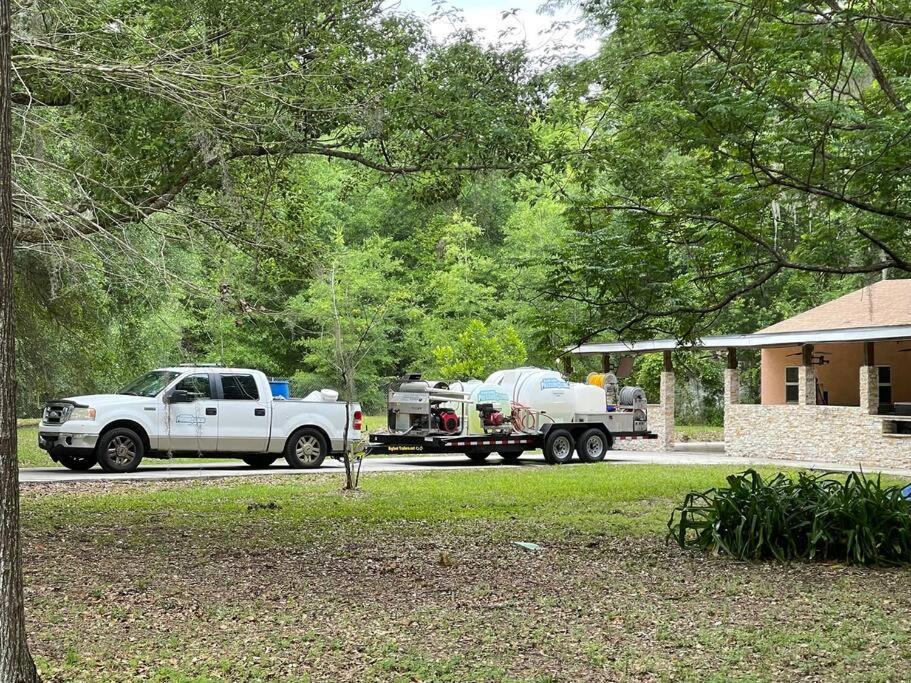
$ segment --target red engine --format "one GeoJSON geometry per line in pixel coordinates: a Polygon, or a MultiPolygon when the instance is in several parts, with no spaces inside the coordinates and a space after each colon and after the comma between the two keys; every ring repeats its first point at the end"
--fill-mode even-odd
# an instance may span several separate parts
{"type": "Polygon", "coordinates": [[[452,433],[458,432],[460,428],[460,420],[457,414],[450,409],[440,408],[442,409],[434,409],[432,412],[434,419],[435,427],[441,431],[452,433]]]}
{"type": "Polygon", "coordinates": [[[505,424],[506,419],[502,413],[494,408],[492,404],[478,404],[477,406],[482,422],[485,427],[499,427],[505,424]]]}

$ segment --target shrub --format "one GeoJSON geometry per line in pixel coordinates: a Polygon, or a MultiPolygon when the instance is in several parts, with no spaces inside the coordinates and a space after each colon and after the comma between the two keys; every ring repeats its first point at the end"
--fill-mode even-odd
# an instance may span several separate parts
{"type": "Polygon", "coordinates": [[[872,479],[856,472],[835,479],[830,473],[816,474],[800,472],[795,479],[782,473],[765,480],[753,469],[727,477],[728,487],[689,493],[680,507],[676,507],[668,523],[669,536],[682,547],[722,553],[741,560],[775,559],[780,560],[836,560],[854,565],[911,563],[911,504],[903,498],[900,487],[882,485],[879,476],[872,479]]]}

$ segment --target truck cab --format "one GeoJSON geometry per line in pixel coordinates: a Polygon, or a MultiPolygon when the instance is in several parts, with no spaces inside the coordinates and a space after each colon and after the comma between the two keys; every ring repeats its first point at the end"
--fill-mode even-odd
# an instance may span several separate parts
{"type": "Polygon", "coordinates": [[[283,455],[292,468],[318,468],[327,455],[340,456],[348,445],[359,440],[362,415],[359,406],[338,401],[335,391],[314,392],[305,399],[281,399],[273,397],[268,378],[258,370],[204,366],[180,366],[151,370],[114,393],[79,396],[49,402],[44,409],[39,430],[39,445],[56,461],[73,470],[88,470],[97,463],[107,472],[133,472],[144,457],[237,457],[253,467],[267,467],[283,455]]]}

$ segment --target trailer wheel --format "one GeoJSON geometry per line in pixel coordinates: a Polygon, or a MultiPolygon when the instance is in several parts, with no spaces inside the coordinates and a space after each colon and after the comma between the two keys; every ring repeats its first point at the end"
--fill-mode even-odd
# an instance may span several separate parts
{"type": "Polygon", "coordinates": [[[472,450],[470,451],[466,451],[465,455],[475,463],[479,464],[485,462],[491,453],[487,451],[472,450]]]}
{"type": "Polygon", "coordinates": [[[518,450],[520,451],[511,451],[499,452],[498,454],[502,459],[503,463],[508,464],[512,464],[518,461],[518,460],[524,451],[518,450]]]}
{"type": "Polygon", "coordinates": [[[253,468],[266,468],[272,465],[278,458],[268,455],[254,454],[253,455],[243,456],[242,459],[244,463],[253,468]]]}
{"type": "Polygon", "coordinates": [[[545,441],[543,450],[545,459],[549,464],[564,464],[570,461],[573,455],[575,444],[572,436],[569,431],[562,429],[557,429],[549,433],[545,441]]]}
{"type": "Polygon", "coordinates": [[[583,433],[577,442],[577,451],[579,457],[582,462],[590,463],[599,462],[604,459],[610,444],[610,437],[602,429],[592,428],[583,433]]]}

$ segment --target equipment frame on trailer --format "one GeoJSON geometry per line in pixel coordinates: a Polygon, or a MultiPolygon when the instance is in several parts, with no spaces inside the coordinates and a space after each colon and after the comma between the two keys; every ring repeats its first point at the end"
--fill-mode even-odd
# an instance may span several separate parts
{"type": "Polygon", "coordinates": [[[572,456],[573,449],[578,446],[581,459],[587,463],[603,459],[605,451],[610,449],[616,440],[650,440],[659,438],[655,433],[638,431],[622,432],[610,432],[602,423],[582,422],[546,424],[539,432],[529,433],[517,432],[476,435],[413,435],[383,432],[371,434],[366,449],[366,455],[388,455],[414,453],[429,454],[463,453],[469,456],[484,456],[494,453],[516,455],[528,450],[544,449],[547,461],[555,464],[568,461],[572,456]],[[585,458],[582,441],[599,436],[593,431],[604,435],[603,446],[600,452],[595,451],[585,458]],[[565,440],[562,451],[553,442],[561,437],[565,440]]]}

